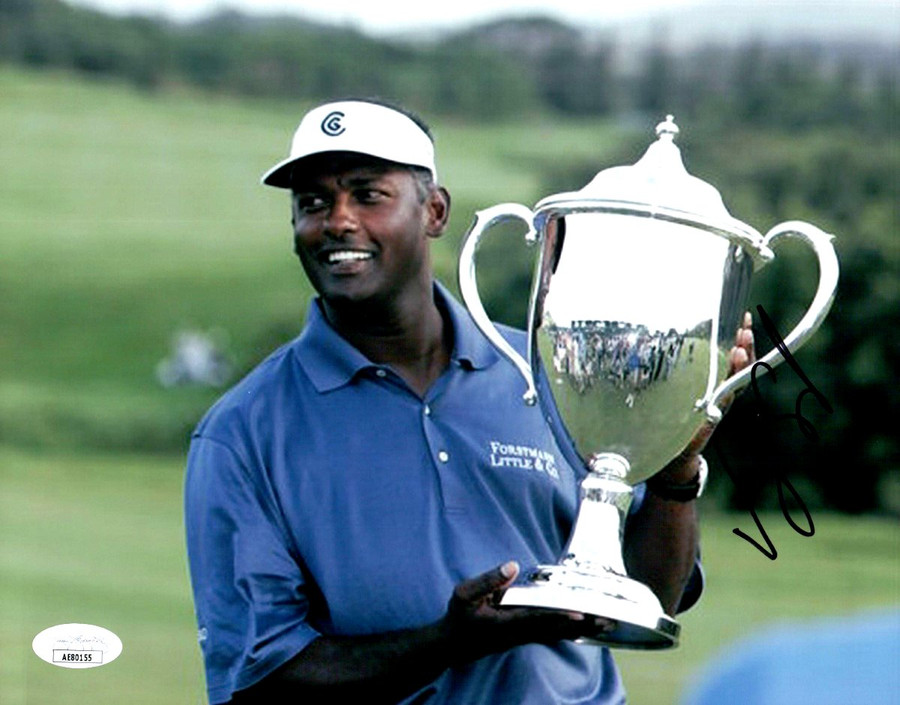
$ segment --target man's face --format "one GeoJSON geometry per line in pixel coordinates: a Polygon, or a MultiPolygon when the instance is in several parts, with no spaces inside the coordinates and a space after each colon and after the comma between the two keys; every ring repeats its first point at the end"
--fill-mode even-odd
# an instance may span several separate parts
{"type": "Polygon", "coordinates": [[[448,204],[441,189],[424,194],[412,171],[373,158],[338,153],[306,160],[293,176],[292,213],[296,251],[311,283],[327,303],[337,304],[391,299],[400,295],[411,285],[430,285],[431,277],[428,238],[440,236],[446,224],[448,204]]]}

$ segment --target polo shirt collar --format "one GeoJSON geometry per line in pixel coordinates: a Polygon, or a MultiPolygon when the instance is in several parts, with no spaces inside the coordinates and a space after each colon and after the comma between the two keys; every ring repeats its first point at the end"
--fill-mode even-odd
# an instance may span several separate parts
{"type": "Polygon", "coordinates": [[[450,359],[458,364],[467,365],[473,369],[483,369],[489,367],[500,359],[497,351],[484,335],[475,325],[467,309],[454,298],[441,283],[436,281],[435,286],[436,301],[448,315],[453,326],[454,338],[454,348],[450,359]]]}
{"type": "MultiPolygon", "coordinates": [[[[378,367],[334,330],[327,321],[316,298],[310,304],[304,330],[294,345],[294,354],[318,392],[327,392],[346,385],[361,371],[378,367]]],[[[451,364],[470,369],[485,369],[499,360],[499,355],[472,321],[468,311],[454,299],[443,285],[435,281],[435,296],[440,307],[449,317],[454,331],[454,348],[451,354],[451,364]]]]}

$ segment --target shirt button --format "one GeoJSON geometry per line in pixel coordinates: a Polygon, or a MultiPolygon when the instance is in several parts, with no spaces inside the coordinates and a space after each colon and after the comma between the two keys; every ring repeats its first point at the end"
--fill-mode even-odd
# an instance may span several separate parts
{"type": "Polygon", "coordinates": [[[438,455],[438,459],[443,463],[447,463],[449,460],[449,454],[445,451],[441,450],[443,451],[439,451],[438,455]]]}
{"type": "Polygon", "coordinates": [[[377,377],[381,378],[385,378],[387,376],[387,372],[383,369],[378,368],[380,369],[376,369],[375,373],[377,377]]]}
{"type": "Polygon", "coordinates": [[[426,416],[430,416],[432,412],[430,406],[426,404],[424,407],[424,413],[426,416]]]}

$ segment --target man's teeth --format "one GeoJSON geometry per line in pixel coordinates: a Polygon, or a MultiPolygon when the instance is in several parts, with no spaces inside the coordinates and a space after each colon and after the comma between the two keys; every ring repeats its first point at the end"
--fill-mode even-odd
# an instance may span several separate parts
{"type": "Polygon", "coordinates": [[[328,254],[327,263],[335,263],[348,261],[363,260],[373,257],[371,253],[355,251],[336,251],[328,254]]]}

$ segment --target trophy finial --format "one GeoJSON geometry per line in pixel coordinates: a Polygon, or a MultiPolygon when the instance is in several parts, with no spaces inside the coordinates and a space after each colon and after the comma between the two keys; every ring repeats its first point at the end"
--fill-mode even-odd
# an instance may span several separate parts
{"type": "MultiPolygon", "coordinates": [[[[545,198],[537,204],[536,209],[542,211],[547,208],[569,208],[574,202],[591,201],[614,202],[645,205],[656,218],[661,207],[682,214],[689,213],[700,218],[702,222],[717,221],[730,228],[736,223],[742,228],[750,227],[736,222],[727,210],[717,189],[710,184],[687,173],[676,136],[681,132],[670,113],[656,128],[657,138],[651,142],[639,160],[630,166],[614,166],[601,170],[581,191],[558,194],[545,198]]],[[[762,238],[758,233],[750,238],[762,238]]]]}
{"type": "Polygon", "coordinates": [[[656,133],[659,139],[666,137],[670,140],[674,140],[674,138],[680,131],[674,120],[674,116],[668,113],[664,122],[659,123],[656,128],[656,133]]]}

